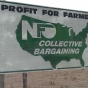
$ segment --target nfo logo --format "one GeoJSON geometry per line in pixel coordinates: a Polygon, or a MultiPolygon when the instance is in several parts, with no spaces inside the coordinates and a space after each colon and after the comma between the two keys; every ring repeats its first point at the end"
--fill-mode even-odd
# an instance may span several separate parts
{"type": "Polygon", "coordinates": [[[33,22],[31,27],[30,23],[28,21],[22,20],[22,40],[27,40],[27,32],[29,32],[33,39],[34,38],[42,38],[42,34],[45,38],[50,39],[54,37],[56,33],[56,29],[54,25],[51,23],[39,23],[33,22]]]}

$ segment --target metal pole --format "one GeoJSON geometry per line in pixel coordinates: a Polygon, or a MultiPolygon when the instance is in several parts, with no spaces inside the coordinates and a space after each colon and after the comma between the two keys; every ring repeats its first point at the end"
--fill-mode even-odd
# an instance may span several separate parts
{"type": "Polygon", "coordinates": [[[27,73],[23,73],[23,88],[27,88],[27,73]]]}
{"type": "Polygon", "coordinates": [[[0,74],[0,88],[4,88],[4,74],[0,74]]]}

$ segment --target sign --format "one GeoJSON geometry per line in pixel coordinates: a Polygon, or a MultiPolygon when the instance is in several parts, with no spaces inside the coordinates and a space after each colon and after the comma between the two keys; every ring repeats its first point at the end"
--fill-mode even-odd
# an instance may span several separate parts
{"type": "Polygon", "coordinates": [[[14,2],[0,1],[0,72],[6,72],[35,71],[48,70],[70,68],[78,68],[87,67],[88,65],[88,13],[79,11],[62,9],[57,8],[53,8],[47,7],[37,6],[25,4],[16,3],[14,2]]]}

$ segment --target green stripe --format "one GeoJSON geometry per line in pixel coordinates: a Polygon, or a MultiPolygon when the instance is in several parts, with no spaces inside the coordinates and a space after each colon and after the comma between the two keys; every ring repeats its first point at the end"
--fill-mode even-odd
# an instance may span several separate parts
{"type": "MultiPolygon", "coordinates": [[[[66,68],[58,68],[53,70],[52,68],[45,69],[41,69],[29,70],[23,70],[11,71],[4,71],[0,72],[0,74],[5,73],[3,74],[8,73],[12,73],[23,72],[21,73],[26,72],[30,72],[43,71],[51,71],[58,70],[56,71],[61,70],[67,70],[79,68],[82,69],[82,67],[68,67],[66,68]]],[[[88,68],[88,66],[87,66],[84,68],[88,68]]]]}

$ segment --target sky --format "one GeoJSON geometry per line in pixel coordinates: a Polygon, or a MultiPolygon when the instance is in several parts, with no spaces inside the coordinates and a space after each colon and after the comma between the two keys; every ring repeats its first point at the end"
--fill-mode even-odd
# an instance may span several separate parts
{"type": "Polygon", "coordinates": [[[14,2],[27,3],[28,4],[39,5],[51,7],[61,8],[74,10],[87,11],[88,11],[88,0],[5,0],[7,1],[14,2]]]}

